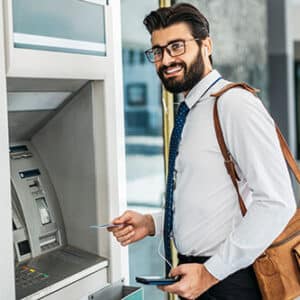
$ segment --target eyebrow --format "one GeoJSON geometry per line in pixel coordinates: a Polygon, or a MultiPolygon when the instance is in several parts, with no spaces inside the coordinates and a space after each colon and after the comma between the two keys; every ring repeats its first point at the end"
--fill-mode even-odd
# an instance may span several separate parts
{"type": "Polygon", "coordinates": [[[158,48],[156,47],[160,48],[165,47],[172,43],[180,41],[184,41],[184,39],[182,39],[178,38],[180,39],[175,39],[168,42],[167,44],[163,45],[156,44],[152,46],[152,50],[154,48],[158,48]]]}

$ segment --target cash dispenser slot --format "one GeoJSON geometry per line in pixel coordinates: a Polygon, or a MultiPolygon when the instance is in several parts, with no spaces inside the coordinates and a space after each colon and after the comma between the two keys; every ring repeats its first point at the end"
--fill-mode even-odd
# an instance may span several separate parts
{"type": "Polygon", "coordinates": [[[29,158],[32,157],[32,153],[28,150],[27,146],[23,145],[18,146],[10,147],[10,158],[13,159],[29,158]]]}
{"type": "Polygon", "coordinates": [[[50,250],[54,248],[57,248],[59,245],[58,231],[53,232],[55,233],[49,233],[45,236],[39,238],[41,251],[44,252],[50,250]]]}

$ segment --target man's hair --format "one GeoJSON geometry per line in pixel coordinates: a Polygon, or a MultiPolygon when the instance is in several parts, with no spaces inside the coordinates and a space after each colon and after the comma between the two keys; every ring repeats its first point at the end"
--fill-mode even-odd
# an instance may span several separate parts
{"type": "MultiPolygon", "coordinates": [[[[191,31],[192,37],[201,39],[197,43],[201,46],[202,44],[202,40],[209,36],[209,22],[205,17],[197,8],[190,4],[184,3],[180,3],[172,6],[160,8],[151,12],[150,14],[146,16],[143,22],[147,29],[151,35],[153,31],[166,28],[177,23],[183,22],[187,24],[191,31]]],[[[209,56],[210,61],[212,62],[211,56],[209,56]]]]}

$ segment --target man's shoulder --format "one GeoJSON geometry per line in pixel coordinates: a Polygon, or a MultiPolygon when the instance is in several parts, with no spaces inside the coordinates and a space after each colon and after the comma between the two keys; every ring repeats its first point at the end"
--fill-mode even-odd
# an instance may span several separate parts
{"type": "MultiPolygon", "coordinates": [[[[253,93],[246,88],[241,85],[237,85],[229,89],[220,96],[220,99],[228,98],[235,99],[241,97],[250,98],[254,98],[252,97],[258,98],[253,93]]],[[[234,83],[226,80],[225,79],[220,90],[224,89],[228,85],[230,85],[234,83]]],[[[247,87],[252,88],[250,85],[246,84],[245,84],[247,87]]],[[[255,88],[252,89],[255,90],[255,88]]]]}
{"type": "MultiPolygon", "coordinates": [[[[218,105],[219,109],[227,111],[237,111],[241,112],[244,108],[245,109],[249,108],[249,106],[261,106],[262,104],[260,99],[254,94],[248,90],[240,86],[238,86],[230,89],[225,92],[220,96],[218,105]]],[[[226,83],[224,86],[225,87],[226,83]]]]}

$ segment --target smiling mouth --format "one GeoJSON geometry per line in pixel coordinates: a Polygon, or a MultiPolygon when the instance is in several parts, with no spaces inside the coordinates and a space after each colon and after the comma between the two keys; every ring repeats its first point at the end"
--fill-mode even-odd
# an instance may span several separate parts
{"type": "Polygon", "coordinates": [[[178,74],[182,69],[183,71],[183,66],[179,65],[175,65],[177,66],[173,66],[165,68],[164,73],[168,77],[174,76],[178,75],[178,74]]]}

